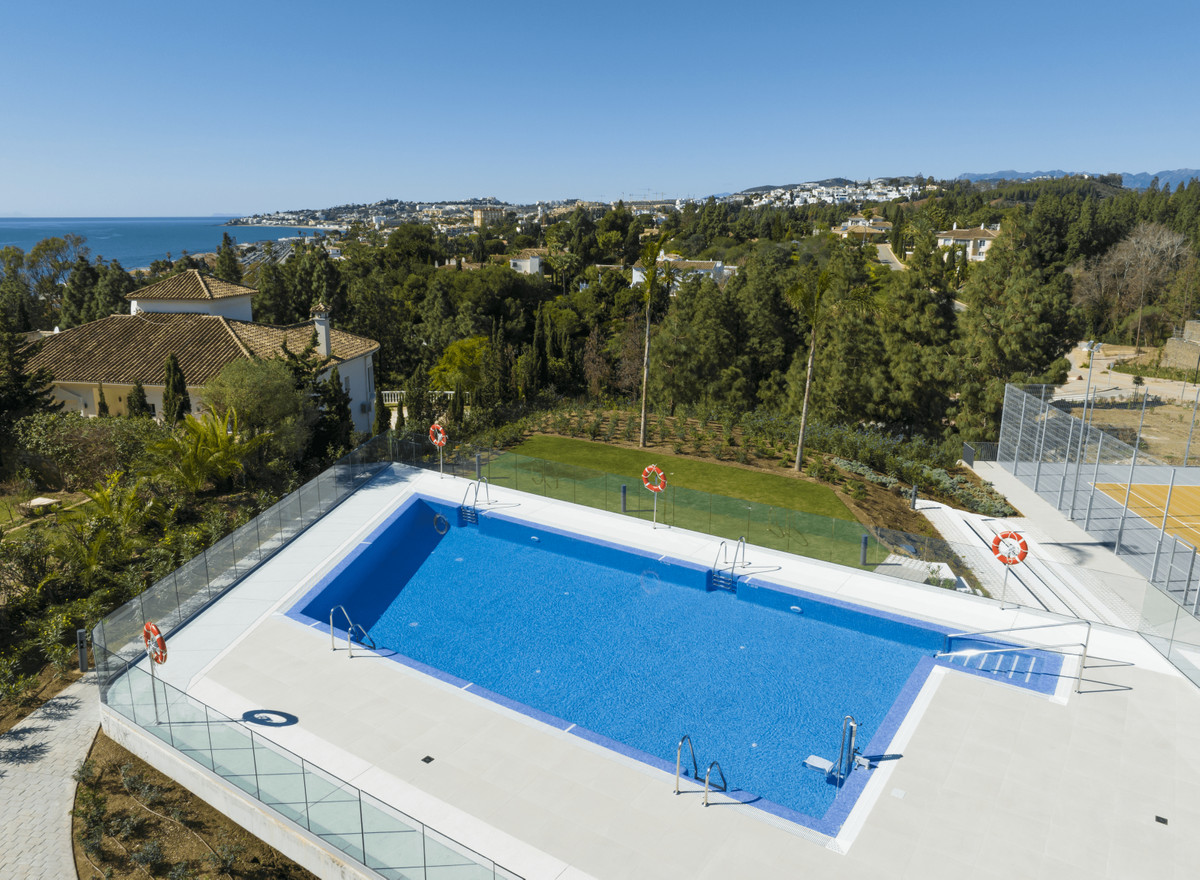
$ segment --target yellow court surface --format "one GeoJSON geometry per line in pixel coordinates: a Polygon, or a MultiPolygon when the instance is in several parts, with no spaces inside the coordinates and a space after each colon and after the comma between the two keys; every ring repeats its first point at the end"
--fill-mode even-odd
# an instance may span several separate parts
{"type": "MultiPolygon", "coordinates": [[[[1200,486],[1175,486],[1171,493],[1170,506],[1166,522],[1166,532],[1200,549],[1200,486]]],[[[1129,511],[1158,526],[1162,524],[1169,486],[1162,484],[1148,484],[1134,483],[1129,493],[1129,511]]],[[[1124,504],[1128,483],[1096,483],[1095,487],[1120,504],[1124,504]]]]}

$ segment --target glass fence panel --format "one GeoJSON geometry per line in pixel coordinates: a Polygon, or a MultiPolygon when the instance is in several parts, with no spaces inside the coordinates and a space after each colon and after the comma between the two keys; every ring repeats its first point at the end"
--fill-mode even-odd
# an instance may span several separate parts
{"type": "Polygon", "coordinates": [[[363,792],[361,799],[363,836],[366,855],[365,864],[372,869],[383,872],[397,872],[386,876],[404,876],[403,872],[424,866],[424,840],[420,824],[379,800],[363,792]]]}
{"type": "Polygon", "coordinates": [[[310,830],[360,861],[364,861],[362,824],[358,790],[341,780],[305,761],[303,775],[307,800],[307,811],[310,830]]]}
{"type": "Polygon", "coordinates": [[[144,647],[142,639],[142,631],[146,618],[142,615],[140,597],[119,608],[105,618],[103,622],[105,633],[104,640],[109,652],[117,654],[126,662],[144,655],[144,647]]]}
{"type": "Polygon", "coordinates": [[[205,551],[210,587],[214,594],[218,594],[233,583],[237,577],[236,561],[234,556],[232,542],[226,537],[215,543],[205,551]]]}
{"type": "Polygon", "coordinates": [[[475,853],[466,847],[426,826],[425,831],[425,856],[427,880],[492,880],[494,875],[490,860],[487,865],[480,864],[475,853]]]}
{"type": "Polygon", "coordinates": [[[164,687],[167,698],[167,710],[170,718],[172,741],[175,748],[208,769],[213,770],[212,744],[205,705],[174,688],[164,687]]]}
{"type": "Polygon", "coordinates": [[[229,537],[233,546],[234,557],[238,562],[239,576],[243,576],[261,561],[262,556],[259,551],[257,527],[255,522],[252,520],[235,530],[229,537]]]}
{"type": "Polygon", "coordinates": [[[207,724],[211,743],[212,769],[223,778],[255,798],[259,798],[259,789],[255,768],[255,759],[252,739],[249,731],[239,723],[207,708],[208,720],[207,724]]]}
{"type": "Polygon", "coordinates": [[[301,505],[298,493],[294,493],[281,500],[277,507],[277,512],[280,522],[280,540],[289,540],[304,528],[301,505]]]}
{"type": "Polygon", "coordinates": [[[211,597],[208,582],[205,558],[202,553],[185,563],[175,572],[175,584],[176,592],[185,611],[185,617],[193,613],[207,603],[211,597]]]}
{"type": "Polygon", "coordinates": [[[175,587],[175,578],[173,573],[149,588],[141,594],[142,609],[147,621],[153,621],[164,635],[168,633],[180,623],[178,611],[179,602],[175,587]]]}
{"type": "Polygon", "coordinates": [[[302,760],[287,750],[256,735],[252,739],[254,762],[258,787],[258,797],[261,801],[303,827],[308,828],[307,811],[307,799],[302,760]]]}
{"type": "Polygon", "coordinates": [[[320,516],[320,507],[319,488],[315,481],[311,481],[300,488],[296,494],[300,505],[299,516],[302,526],[306,527],[314,522],[320,516]]]}

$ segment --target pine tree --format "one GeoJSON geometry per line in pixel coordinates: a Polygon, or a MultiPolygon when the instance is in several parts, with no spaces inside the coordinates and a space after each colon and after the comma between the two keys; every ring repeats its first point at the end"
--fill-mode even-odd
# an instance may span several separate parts
{"type": "Polygon", "coordinates": [[[223,233],[222,242],[218,250],[214,275],[218,278],[230,283],[240,284],[243,278],[243,274],[240,262],[234,249],[233,242],[228,233],[223,233]]]}
{"type": "Polygon", "coordinates": [[[148,417],[151,415],[144,388],[140,380],[136,380],[127,397],[127,416],[131,418],[148,417]]]}
{"type": "Polygon", "coordinates": [[[71,328],[89,322],[92,318],[95,289],[100,276],[95,266],[90,263],[85,256],[81,255],[75,261],[62,294],[60,320],[60,326],[64,329],[71,328]]]}
{"type": "Polygon", "coordinates": [[[39,412],[57,412],[63,405],[53,400],[52,377],[46,370],[39,370],[29,374],[26,370],[27,363],[36,352],[36,346],[27,346],[22,333],[10,331],[7,317],[0,312],[0,449],[7,451],[12,446],[12,434],[15,423],[24,416],[39,412]]]}
{"type": "Polygon", "coordinates": [[[167,357],[164,368],[165,376],[165,384],[163,396],[163,417],[166,424],[172,427],[178,423],[183,416],[191,411],[190,397],[186,385],[186,380],[178,362],[176,355],[172,352],[167,357]]]}

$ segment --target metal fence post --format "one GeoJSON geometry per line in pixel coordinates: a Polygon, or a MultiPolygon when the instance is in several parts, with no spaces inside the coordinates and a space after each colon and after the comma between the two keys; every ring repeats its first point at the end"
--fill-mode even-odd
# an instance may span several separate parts
{"type": "Polygon", "coordinates": [[[1019,453],[1023,435],[1023,430],[1025,422],[1025,405],[1028,395],[1022,391],[1021,408],[1021,413],[1018,422],[1018,435],[1017,440],[1014,446],[1013,459],[1013,474],[1017,477],[1018,471],[1019,453]]]}
{"type": "Polygon", "coordinates": [[[1044,408],[1042,425],[1039,437],[1035,442],[1035,455],[1036,459],[1035,478],[1033,486],[1035,493],[1038,492],[1042,460],[1044,452],[1044,445],[1045,437],[1050,417],[1050,408],[1043,403],[1044,408]]]}
{"type": "Polygon", "coordinates": [[[1068,438],[1064,453],[1062,478],[1061,476],[1057,506],[1057,510],[1061,510],[1063,506],[1063,494],[1065,487],[1066,478],[1069,467],[1069,463],[1072,446],[1072,442],[1074,435],[1074,417],[1068,414],[1069,424],[1069,429],[1068,438]]]}
{"type": "MultiPolygon", "coordinates": [[[[1169,514],[1169,510],[1176,472],[1172,468],[1167,497],[1164,508],[1159,538],[1156,544],[1155,554],[1150,579],[1151,583],[1155,582],[1162,543],[1166,536],[1165,530],[1169,514]]],[[[1169,571],[1168,573],[1168,588],[1169,586],[1169,571]]]]}
{"type": "Polygon", "coordinates": [[[867,563],[868,543],[869,539],[869,535],[863,535],[861,539],[860,560],[860,566],[866,567],[867,563]]]}
{"type": "Polygon", "coordinates": [[[1104,433],[1100,431],[1100,436],[1097,448],[1097,455],[1092,484],[1092,488],[1089,497],[1085,520],[1085,531],[1089,530],[1091,514],[1096,490],[1096,484],[1098,480],[1103,443],[1104,433]]]}
{"type": "Polygon", "coordinates": [[[1133,449],[1125,499],[1114,548],[1114,555],[1119,555],[1131,492],[1144,424],[1144,417],[1149,395],[1147,390],[1143,397],[1143,402],[1138,432],[1133,449]]]}
{"type": "Polygon", "coordinates": [[[627,484],[621,484],[620,490],[621,508],[621,513],[627,513],[627,484]]]}

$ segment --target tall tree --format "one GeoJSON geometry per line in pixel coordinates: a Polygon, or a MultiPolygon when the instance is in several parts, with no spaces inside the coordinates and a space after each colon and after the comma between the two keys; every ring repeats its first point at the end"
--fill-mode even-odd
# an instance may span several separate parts
{"type": "Polygon", "coordinates": [[[6,451],[12,446],[13,428],[17,421],[27,415],[39,412],[55,412],[61,409],[61,404],[54,401],[52,390],[52,377],[46,370],[38,370],[30,373],[25,370],[29,360],[36,352],[36,346],[27,346],[22,333],[10,331],[7,317],[0,312],[0,450],[6,451]]]}
{"type": "Polygon", "coordinates": [[[165,422],[169,427],[173,427],[179,422],[183,415],[191,411],[190,397],[186,385],[186,380],[176,356],[173,352],[168,355],[164,366],[165,374],[165,384],[163,396],[163,417],[165,422]]]}
{"type": "Polygon", "coordinates": [[[645,276],[645,337],[643,359],[641,409],[640,415],[639,446],[645,448],[646,441],[647,395],[649,376],[651,325],[651,311],[659,285],[658,264],[658,255],[666,239],[664,235],[647,243],[642,250],[642,260],[645,276]]]}
{"type": "Polygon", "coordinates": [[[240,284],[243,279],[243,271],[235,249],[233,241],[228,233],[224,231],[221,244],[218,248],[214,273],[216,277],[229,283],[240,284]]]}
{"type": "Polygon", "coordinates": [[[794,468],[798,473],[802,466],[810,398],[820,332],[827,320],[838,313],[866,314],[878,310],[874,293],[861,277],[861,266],[856,263],[848,250],[841,247],[842,259],[848,263],[844,268],[820,270],[815,264],[810,264],[803,269],[798,283],[787,292],[786,297],[789,303],[803,318],[809,329],[809,341],[801,417],[794,468]]]}

